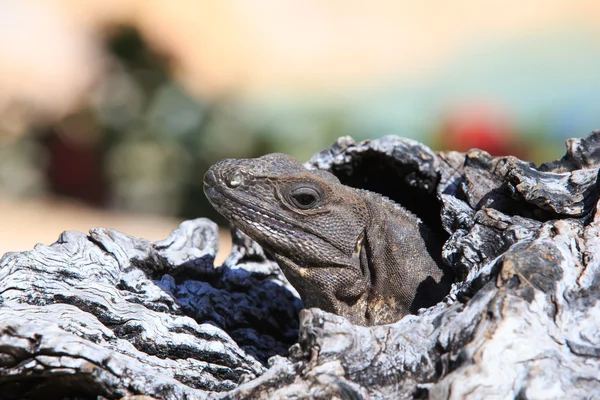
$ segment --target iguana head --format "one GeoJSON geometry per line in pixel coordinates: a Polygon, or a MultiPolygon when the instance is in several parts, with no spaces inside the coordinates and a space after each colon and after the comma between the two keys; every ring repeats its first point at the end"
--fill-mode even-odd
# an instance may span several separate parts
{"type": "Polygon", "coordinates": [[[225,159],[212,166],[204,176],[204,192],[215,209],[274,256],[290,281],[300,293],[307,306],[315,306],[332,311],[333,297],[361,297],[367,284],[361,267],[360,256],[364,232],[370,219],[368,207],[354,189],[342,185],[333,174],[320,170],[308,170],[297,160],[285,154],[271,154],[255,159],[225,159]]]}
{"type": "Polygon", "coordinates": [[[225,159],[212,166],[204,176],[204,191],[211,204],[223,215],[249,236],[271,252],[279,253],[299,262],[333,260],[339,260],[340,264],[345,264],[355,251],[357,242],[368,220],[368,211],[363,201],[344,185],[331,173],[320,170],[308,170],[297,160],[285,154],[271,154],[255,159],[225,159]]]}

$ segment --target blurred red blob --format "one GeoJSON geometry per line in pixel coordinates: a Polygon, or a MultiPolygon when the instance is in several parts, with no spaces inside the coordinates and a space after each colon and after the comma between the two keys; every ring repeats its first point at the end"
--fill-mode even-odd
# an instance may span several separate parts
{"type": "Polygon", "coordinates": [[[103,159],[101,147],[97,142],[99,135],[93,131],[93,125],[88,124],[84,121],[77,121],[77,118],[69,118],[47,132],[46,131],[45,144],[48,150],[49,160],[47,172],[48,181],[53,192],[62,195],[81,200],[96,206],[102,206],[106,204],[107,187],[103,171],[103,159]]]}
{"type": "Polygon", "coordinates": [[[485,103],[480,102],[453,108],[443,120],[442,127],[439,133],[439,142],[442,148],[448,150],[465,151],[475,148],[484,150],[494,156],[501,156],[512,155],[522,158],[526,156],[526,151],[518,139],[511,120],[506,112],[499,107],[485,103]]]}

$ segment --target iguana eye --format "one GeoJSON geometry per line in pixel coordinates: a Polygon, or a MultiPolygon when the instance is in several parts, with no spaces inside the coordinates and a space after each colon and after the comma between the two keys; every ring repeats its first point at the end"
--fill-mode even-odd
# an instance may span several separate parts
{"type": "Polygon", "coordinates": [[[318,191],[311,187],[301,187],[295,189],[290,192],[290,199],[293,205],[301,209],[309,209],[315,206],[319,201],[321,197],[318,191]]]}

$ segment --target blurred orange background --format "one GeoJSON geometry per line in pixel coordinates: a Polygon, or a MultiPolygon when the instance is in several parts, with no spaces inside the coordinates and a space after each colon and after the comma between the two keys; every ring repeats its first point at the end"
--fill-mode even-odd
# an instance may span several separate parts
{"type": "Polygon", "coordinates": [[[600,75],[595,71],[600,63],[600,3],[589,1],[423,1],[324,1],[60,0],[0,2],[0,219],[0,252],[30,249],[37,242],[52,243],[61,231],[106,226],[153,240],[165,237],[182,219],[201,216],[216,217],[202,195],[201,180],[206,167],[223,157],[253,157],[272,151],[284,151],[304,160],[343,134],[362,139],[390,134],[414,138],[438,149],[464,150],[476,146],[497,155],[510,154],[539,162],[562,156],[565,138],[583,136],[600,126],[600,75]]]}

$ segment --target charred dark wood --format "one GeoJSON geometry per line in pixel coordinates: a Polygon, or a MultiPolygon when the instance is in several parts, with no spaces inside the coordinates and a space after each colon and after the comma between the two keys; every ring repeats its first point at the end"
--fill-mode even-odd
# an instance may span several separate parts
{"type": "Polygon", "coordinates": [[[353,325],[343,318],[317,309],[301,310],[299,326],[297,316],[302,305],[274,262],[269,260],[260,247],[235,230],[233,251],[223,266],[212,266],[217,247],[217,226],[205,219],[184,222],[167,240],[155,243],[100,228],[87,234],[66,231],[52,247],[39,245],[30,252],[6,254],[0,262],[0,399],[43,398],[113,398],[142,394],[162,399],[229,398],[425,398],[436,399],[491,398],[592,398],[600,392],[600,214],[597,210],[600,157],[600,132],[586,138],[567,141],[567,154],[562,159],[537,167],[512,157],[492,157],[482,151],[436,153],[415,141],[390,137],[358,143],[346,137],[314,157],[307,165],[331,170],[344,183],[382,193],[415,212],[435,231],[443,246],[443,259],[455,272],[458,280],[442,303],[389,325],[366,327],[353,325]]]}

